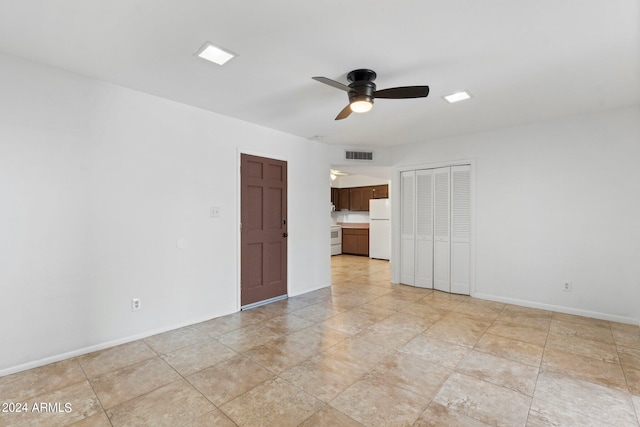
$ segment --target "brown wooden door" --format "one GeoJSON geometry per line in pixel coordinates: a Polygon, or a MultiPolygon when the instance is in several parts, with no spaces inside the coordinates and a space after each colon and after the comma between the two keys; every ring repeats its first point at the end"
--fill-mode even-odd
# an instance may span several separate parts
{"type": "Polygon", "coordinates": [[[287,163],[283,161],[241,154],[241,305],[243,306],[287,294],[287,163]]]}

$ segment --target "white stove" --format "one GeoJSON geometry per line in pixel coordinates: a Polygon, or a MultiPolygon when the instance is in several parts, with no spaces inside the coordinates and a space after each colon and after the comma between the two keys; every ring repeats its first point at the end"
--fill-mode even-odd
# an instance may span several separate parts
{"type": "Polygon", "coordinates": [[[331,255],[337,255],[341,254],[342,250],[342,230],[341,226],[337,225],[331,225],[331,255]]]}

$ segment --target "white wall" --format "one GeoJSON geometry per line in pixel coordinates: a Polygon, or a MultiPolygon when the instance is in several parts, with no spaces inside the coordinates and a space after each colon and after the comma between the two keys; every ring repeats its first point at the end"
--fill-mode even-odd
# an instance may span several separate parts
{"type": "Polygon", "coordinates": [[[476,277],[474,296],[640,324],[640,108],[629,108],[592,115],[457,137],[427,143],[394,147],[396,167],[470,159],[476,159],[475,225],[476,277]],[[571,281],[573,289],[571,293],[560,290],[563,281],[571,281]]]}
{"type": "Polygon", "coordinates": [[[337,211],[331,213],[332,219],[334,224],[339,223],[370,223],[370,217],[369,212],[353,211],[343,210],[345,211],[337,211]]]}
{"type": "Polygon", "coordinates": [[[106,83],[102,83],[7,56],[0,56],[0,273],[0,301],[2,349],[0,353],[0,375],[236,311],[238,307],[238,157],[241,150],[288,160],[289,190],[289,295],[293,295],[330,285],[329,227],[327,176],[330,165],[327,146],[106,83]],[[142,299],[143,310],[132,313],[129,300],[134,297],[142,299]],[[221,218],[208,217],[209,206],[221,206],[221,218]],[[176,247],[179,239],[184,239],[184,249],[176,247]]]}
{"type": "Polygon", "coordinates": [[[339,176],[333,181],[331,186],[335,188],[343,188],[354,187],[367,186],[382,185],[389,184],[389,180],[385,179],[368,176],[358,175],[342,175],[344,176],[339,176]]]}

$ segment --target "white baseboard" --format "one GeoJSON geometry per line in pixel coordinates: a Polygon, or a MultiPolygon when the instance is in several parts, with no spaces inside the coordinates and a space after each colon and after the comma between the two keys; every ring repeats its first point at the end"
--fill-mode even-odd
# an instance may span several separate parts
{"type": "MultiPolygon", "coordinates": [[[[215,316],[211,316],[182,323],[121,338],[114,340],[101,343],[71,351],[51,356],[34,361],[7,368],[0,369],[0,377],[50,364],[89,353],[124,344],[149,337],[155,335],[202,322],[233,313],[235,312],[222,313],[215,316]]],[[[315,287],[302,290],[293,294],[289,294],[290,297],[296,296],[331,286],[329,283],[315,287]]]]}
{"type": "Polygon", "coordinates": [[[479,293],[471,295],[475,298],[511,304],[521,306],[546,310],[551,311],[588,317],[604,320],[635,325],[640,325],[640,319],[629,317],[609,314],[563,306],[534,302],[530,301],[485,294],[479,293]]]}
{"type": "MultiPolygon", "coordinates": [[[[225,313],[194,320],[133,335],[101,343],[41,359],[7,368],[0,369],[0,377],[46,365],[78,356],[131,342],[146,338],[155,335],[188,326],[230,314],[235,313],[233,312],[225,313]]],[[[302,290],[293,294],[289,294],[290,297],[296,296],[331,286],[330,284],[324,284],[316,287],[302,290]]]]}
{"type": "Polygon", "coordinates": [[[182,323],[121,338],[114,340],[101,343],[60,354],[0,370],[0,377],[50,364],[89,353],[124,344],[146,338],[155,335],[195,324],[233,313],[231,312],[201,319],[197,319],[182,323]]]}

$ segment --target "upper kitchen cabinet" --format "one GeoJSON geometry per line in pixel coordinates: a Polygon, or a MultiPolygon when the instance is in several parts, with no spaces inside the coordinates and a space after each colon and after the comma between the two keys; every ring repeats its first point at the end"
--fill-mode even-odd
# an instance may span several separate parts
{"type": "Polygon", "coordinates": [[[376,199],[388,198],[389,194],[388,185],[384,185],[341,188],[331,188],[331,202],[337,211],[343,210],[360,211],[369,211],[369,200],[376,199]]]}
{"type": "Polygon", "coordinates": [[[352,211],[369,211],[369,200],[373,198],[373,187],[368,187],[358,187],[350,188],[350,205],[349,209],[352,211]]]}
{"type": "Polygon", "coordinates": [[[373,198],[376,199],[388,198],[389,196],[389,186],[385,184],[386,185],[381,185],[373,186],[373,198]]]}
{"type": "Polygon", "coordinates": [[[336,210],[341,210],[350,209],[350,189],[348,188],[341,188],[339,189],[338,190],[338,195],[336,207],[336,210]]]}
{"type": "Polygon", "coordinates": [[[332,187],[330,188],[331,192],[331,204],[333,205],[338,209],[339,189],[337,188],[332,187]]]}
{"type": "Polygon", "coordinates": [[[389,179],[384,177],[391,174],[390,168],[384,168],[366,167],[372,175],[370,176],[349,173],[339,170],[341,166],[332,166],[330,187],[332,187],[331,194],[331,199],[336,211],[345,210],[360,212],[369,212],[369,201],[372,199],[382,199],[389,198],[389,179]]]}

